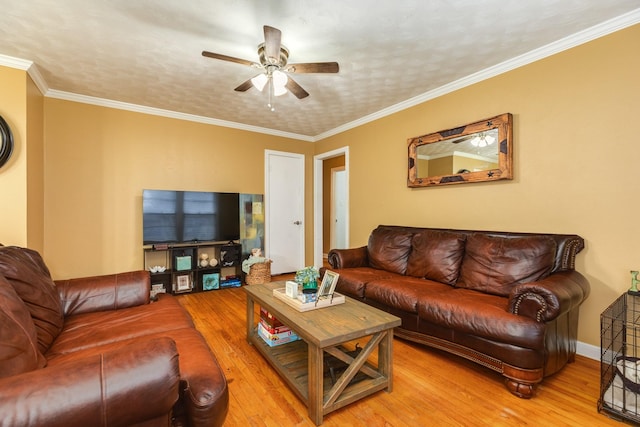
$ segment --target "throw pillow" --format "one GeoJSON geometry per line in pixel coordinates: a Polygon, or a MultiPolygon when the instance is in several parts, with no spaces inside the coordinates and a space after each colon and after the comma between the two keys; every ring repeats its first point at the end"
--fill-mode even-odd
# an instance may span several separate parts
{"type": "Polygon", "coordinates": [[[59,295],[48,269],[38,252],[30,249],[11,246],[0,247],[0,272],[13,287],[28,309],[35,325],[38,339],[38,349],[44,355],[63,327],[63,310],[59,295]]]}
{"type": "Polygon", "coordinates": [[[379,227],[372,232],[369,238],[367,251],[368,250],[369,263],[371,267],[399,274],[405,274],[407,265],[407,260],[411,247],[411,242],[412,234],[409,232],[386,228],[379,227]]]}
{"type": "Polygon", "coordinates": [[[0,275],[0,379],[40,368],[46,366],[46,360],[38,350],[36,329],[26,306],[16,293],[12,286],[4,277],[0,275]]]}
{"type": "Polygon", "coordinates": [[[412,241],[412,249],[408,259],[406,274],[410,276],[425,278],[447,284],[454,285],[458,277],[461,263],[464,255],[465,235],[448,231],[434,230],[425,230],[414,235],[412,241]]]}
{"type": "Polygon", "coordinates": [[[473,289],[487,293],[504,296],[508,296],[512,287],[517,284],[537,281],[547,276],[552,270],[556,249],[556,243],[550,238],[542,236],[508,237],[491,236],[483,234],[473,234],[467,238],[460,276],[456,286],[473,289]]]}

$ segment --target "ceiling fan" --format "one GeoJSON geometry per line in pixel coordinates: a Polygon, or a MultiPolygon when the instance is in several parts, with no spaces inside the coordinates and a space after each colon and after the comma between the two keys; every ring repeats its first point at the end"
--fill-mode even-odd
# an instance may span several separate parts
{"type": "Polygon", "coordinates": [[[268,107],[274,110],[272,97],[282,95],[289,91],[299,99],[306,98],[310,94],[291,78],[288,74],[297,73],[336,73],[340,70],[337,62],[302,63],[288,64],[289,50],[281,42],[281,31],[273,27],[264,25],[264,42],[258,46],[259,63],[206,51],[201,52],[203,56],[250,66],[263,71],[259,74],[236,87],[234,91],[243,92],[254,86],[261,91],[267,86],[269,93],[269,100],[268,107]]]}

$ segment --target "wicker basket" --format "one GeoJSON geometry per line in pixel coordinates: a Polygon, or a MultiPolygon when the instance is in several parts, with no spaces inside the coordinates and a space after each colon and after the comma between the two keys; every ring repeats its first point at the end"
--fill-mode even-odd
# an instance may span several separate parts
{"type": "Polygon", "coordinates": [[[248,285],[261,284],[267,283],[271,282],[271,260],[266,260],[265,262],[252,264],[248,273],[245,280],[248,285]]]}

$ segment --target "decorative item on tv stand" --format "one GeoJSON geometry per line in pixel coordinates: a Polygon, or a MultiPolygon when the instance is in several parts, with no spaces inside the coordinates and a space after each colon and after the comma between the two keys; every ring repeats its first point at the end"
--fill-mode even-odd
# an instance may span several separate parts
{"type": "Polygon", "coordinates": [[[638,279],[638,277],[639,271],[630,270],[631,276],[631,287],[628,291],[628,294],[636,296],[640,296],[640,289],[639,291],[638,286],[640,283],[640,279],[638,279]]]}
{"type": "Polygon", "coordinates": [[[202,268],[210,267],[212,268],[217,266],[218,265],[218,261],[214,258],[210,258],[208,254],[206,253],[201,253],[199,257],[199,267],[202,268]]]}

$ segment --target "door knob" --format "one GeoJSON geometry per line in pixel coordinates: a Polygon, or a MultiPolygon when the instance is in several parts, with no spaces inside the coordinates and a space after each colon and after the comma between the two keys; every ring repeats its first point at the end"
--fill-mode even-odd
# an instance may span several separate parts
{"type": "Polygon", "coordinates": [[[293,223],[296,225],[300,225],[303,223],[300,221],[294,221],[293,223]]]}

